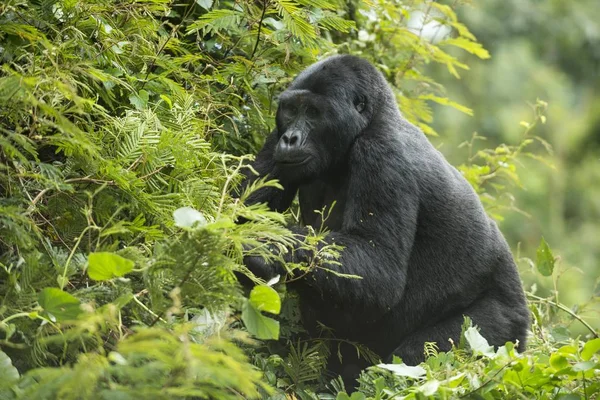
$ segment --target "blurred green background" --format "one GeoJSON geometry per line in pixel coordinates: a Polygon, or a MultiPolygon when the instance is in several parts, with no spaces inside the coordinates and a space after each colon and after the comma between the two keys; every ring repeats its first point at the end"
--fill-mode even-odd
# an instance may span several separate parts
{"type": "MultiPolygon", "coordinates": [[[[545,157],[553,166],[535,160],[521,159],[522,166],[519,172],[523,188],[513,188],[514,204],[528,216],[516,211],[504,212],[505,219],[499,223],[516,256],[534,258],[542,234],[550,245],[555,255],[559,257],[557,286],[560,293],[559,301],[573,307],[596,326],[600,326],[600,308],[593,304],[586,305],[587,309],[578,309],[580,304],[587,303],[593,293],[599,294],[600,254],[600,3],[596,0],[565,1],[560,0],[498,0],[477,3],[460,9],[461,18],[492,55],[488,60],[468,59],[471,70],[463,73],[463,79],[457,80],[442,67],[431,66],[430,74],[445,86],[451,99],[474,109],[473,118],[449,107],[436,106],[433,127],[441,136],[432,140],[455,166],[464,163],[468,157],[468,149],[458,144],[470,140],[474,132],[487,138],[479,147],[491,147],[500,143],[516,144],[524,129],[518,121],[531,121],[533,114],[532,106],[538,98],[549,103],[546,124],[538,126],[533,132],[552,144],[553,152],[545,157]]],[[[526,287],[536,284],[539,293],[548,294],[555,286],[554,278],[539,278],[524,259],[519,261],[526,287]]],[[[576,322],[572,327],[575,332],[586,333],[576,322]]],[[[468,55],[456,53],[460,58],[467,59],[468,55]]]]}

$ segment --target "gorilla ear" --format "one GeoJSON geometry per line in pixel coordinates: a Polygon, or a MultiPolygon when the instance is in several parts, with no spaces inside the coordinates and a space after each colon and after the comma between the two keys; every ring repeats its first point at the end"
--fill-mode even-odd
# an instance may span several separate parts
{"type": "Polygon", "coordinates": [[[354,102],[353,102],[356,109],[359,113],[362,113],[365,109],[366,103],[366,99],[362,96],[357,96],[356,98],[355,96],[354,102]]]}

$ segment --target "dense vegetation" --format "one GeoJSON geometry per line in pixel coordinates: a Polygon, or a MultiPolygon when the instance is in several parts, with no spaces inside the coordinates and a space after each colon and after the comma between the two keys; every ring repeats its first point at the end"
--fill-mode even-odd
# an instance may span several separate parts
{"type": "MultiPolygon", "coordinates": [[[[233,272],[243,275],[242,249],[266,239],[284,245],[293,239],[284,222],[297,217],[293,210],[282,216],[261,206],[245,207],[242,200],[251,191],[277,182],[259,182],[238,198],[233,197],[244,164],[272,126],[277,96],[298,71],[323,56],[336,53],[353,53],[372,60],[393,84],[402,113],[432,138],[446,134],[433,124],[433,102],[472,115],[472,110],[449,99],[443,86],[431,77],[438,65],[449,77],[468,79],[468,63],[490,55],[455,14],[463,2],[296,0],[234,1],[100,0],[5,0],[0,7],[0,398],[48,399],[213,398],[349,398],[339,380],[325,373],[325,357],[336,352],[335,332],[325,330],[322,338],[308,341],[299,330],[294,294],[286,292],[284,282],[262,283],[244,294],[233,272]],[[239,217],[251,217],[252,223],[237,225],[239,217]]],[[[562,305],[556,289],[547,296],[528,289],[533,321],[530,348],[518,353],[511,343],[494,352],[467,319],[463,339],[451,353],[439,353],[433,344],[426,346],[427,363],[409,368],[400,362],[366,370],[353,400],[367,398],[597,398],[600,391],[600,342],[596,327],[579,315],[579,310],[598,303],[598,293],[578,309],[562,305]],[[579,325],[574,336],[568,329],[573,320],[579,325]]],[[[521,159],[530,158],[543,165],[552,147],[537,132],[546,121],[546,102],[536,101],[524,121],[512,121],[521,130],[511,141],[483,149],[476,136],[461,145],[470,153],[457,165],[480,195],[490,214],[499,220],[513,214],[512,194],[521,184],[521,159]]],[[[535,246],[523,250],[537,256],[523,263],[556,287],[561,270],[547,242],[538,235],[535,246]]],[[[378,363],[378,356],[356,343],[358,352],[378,363]]],[[[340,249],[324,249],[333,258],[340,249]]],[[[314,232],[313,247],[323,232],[314,232]]],[[[258,245],[256,253],[268,256],[258,245]]]]}

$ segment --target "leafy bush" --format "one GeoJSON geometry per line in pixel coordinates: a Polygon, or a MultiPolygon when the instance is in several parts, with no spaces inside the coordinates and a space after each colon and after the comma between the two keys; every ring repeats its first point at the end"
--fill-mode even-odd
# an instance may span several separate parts
{"type": "MultiPolygon", "coordinates": [[[[446,98],[443,88],[424,73],[427,63],[440,63],[455,77],[468,66],[451,51],[456,47],[483,59],[490,56],[455,15],[456,2],[451,6],[430,1],[357,3],[334,0],[213,1],[119,0],[6,0],[0,6],[0,282],[0,393],[3,398],[225,398],[294,395],[309,398],[344,391],[339,382],[324,374],[324,361],[329,352],[335,354],[336,337],[324,327],[324,337],[308,342],[296,338],[298,313],[293,294],[261,284],[246,297],[235,277],[248,273],[241,261],[244,247],[269,258],[263,240],[285,245],[296,239],[285,227],[286,216],[268,211],[265,206],[243,206],[244,196],[232,197],[244,165],[273,123],[276,96],[298,71],[324,55],[347,51],[370,59],[385,73],[407,118],[431,135],[437,134],[429,125],[433,118],[430,101],[470,113],[469,109],[446,98]],[[236,225],[239,217],[251,217],[252,223],[236,225]],[[280,322],[262,313],[280,314],[280,322]],[[277,339],[281,341],[259,342],[254,339],[277,339]]],[[[520,356],[510,347],[476,358],[459,347],[454,354],[437,354],[432,346],[423,379],[372,368],[362,376],[363,397],[477,395],[485,398],[512,395],[558,396],[569,393],[591,397],[598,389],[598,342],[572,339],[553,328],[558,301],[532,296],[535,319],[532,349],[520,356]]],[[[519,184],[516,160],[533,141],[528,128],[521,143],[483,151],[461,168],[494,215],[502,204],[503,179],[519,184]]],[[[363,355],[375,361],[376,355],[354,343],[363,355]]],[[[534,117],[543,123],[542,102],[534,117]]],[[[249,191],[277,182],[257,182],[249,191]]],[[[317,232],[308,247],[320,239],[317,232]]]]}

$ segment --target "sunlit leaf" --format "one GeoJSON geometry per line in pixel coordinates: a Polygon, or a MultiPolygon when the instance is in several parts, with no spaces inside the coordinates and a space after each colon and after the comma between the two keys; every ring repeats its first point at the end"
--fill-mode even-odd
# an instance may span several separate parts
{"type": "Polygon", "coordinates": [[[281,307],[281,302],[280,298],[278,294],[274,289],[269,286],[265,285],[258,285],[253,288],[250,294],[249,301],[257,310],[261,311],[265,311],[274,314],[279,314],[281,307]]]}
{"type": "Polygon", "coordinates": [[[50,319],[58,321],[70,320],[74,320],[81,314],[80,301],[72,295],[57,288],[44,288],[38,295],[38,302],[50,319]]]}
{"type": "Polygon", "coordinates": [[[536,252],[537,256],[536,261],[536,265],[539,272],[544,276],[551,276],[554,269],[555,259],[547,243],[542,236],[541,242],[536,252]]]}
{"type": "Polygon", "coordinates": [[[0,350],[0,386],[7,386],[7,385],[17,381],[19,378],[19,373],[17,369],[12,365],[12,361],[5,353],[0,350]]]}
{"type": "Polygon", "coordinates": [[[135,263],[130,260],[113,253],[107,252],[97,252],[95,253],[90,253],[88,260],[88,267],[87,272],[89,277],[97,281],[100,281],[112,279],[116,277],[120,277],[132,271],[134,267],[135,263]]]}
{"type": "Polygon", "coordinates": [[[265,316],[249,301],[245,301],[242,307],[242,319],[246,327],[250,333],[259,339],[267,340],[271,339],[276,340],[279,338],[279,322],[271,318],[265,316]]]}
{"type": "Polygon", "coordinates": [[[587,342],[584,346],[581,352],[581,358],[585,361],[590,360],[594,354],[600,351],[600,338],[596,338],[587,342]]]}

